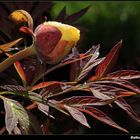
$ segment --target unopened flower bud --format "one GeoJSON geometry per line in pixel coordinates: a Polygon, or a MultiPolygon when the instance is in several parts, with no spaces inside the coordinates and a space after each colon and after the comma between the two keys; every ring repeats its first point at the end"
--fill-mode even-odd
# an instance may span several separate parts
{"type": "Polygon", "coordinates": [[[48,21],[50,22],[44,22],[44,23],[40,25],[36,28],[34,33],[36,38],[36,48],[39,55],[42,60],[49,64],[55,64],[61,61],[71,50],[76,44],[80,37],[80,31],[76,28],[72,26],[64,24],[57,22],[52,22],[48,21]]]}

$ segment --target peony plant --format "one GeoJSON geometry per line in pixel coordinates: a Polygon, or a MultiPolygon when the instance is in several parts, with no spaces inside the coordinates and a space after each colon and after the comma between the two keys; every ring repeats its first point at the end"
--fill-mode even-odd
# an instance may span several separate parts
{"type": "MultiPolygon", "coordinates": [[[[16,134],[53,134],[53,128],[56,128],[56,124],[52,129],[52,124],[51,120],[57,120],[61,121],[65,118],[58,115],[58,111],[64,115],[75,120],[81,124],[81,125],[92,129],[87,117],[86,114],[114,128],[118,129],[118,132],[129,133],[128,130],[112,120],[100,107],[110,108],[113,109],[117,106],[127,113],[129,117],[140,123],[140,117],[135,113],[130,105],[126,102],[124,98],[140,94],[140,88],[134,84],[131,80],[140,78],[140,72],[136,70],[119,70],[111,73],[111,71],[117,59],[120,50],[122,46],[122,40],[116,44],[106,56],[102,58],[98,58],[100,45],[95,46],[93,45],[86,53],[80,53],[76,47],[76,45],[80,38],[80,31],[75,27],[54,21],[45,21],[33,30],[33,20],[30,14],[23,10],[16,10],[10,14],[9,18],[17,24],[25,22],[27,26],[20,27],[20,31],[24,32],[32,37],[32,45],[15,53],[13,53],[11,48],[21,42],[24,38],[20,38],[6,44],[0,45],[0,54],[5,54],[8,58],[4,60],[0,63],[0,74],[13,64],[18,75],[21,78],[22,84],[18,81],[14,84],[0,84],[0,98],[3,102],[4,107],[1,111],[5,119],[5,124],[0,131],[1,133],[16,134]],[[49,81],[49,75],[56,70],[67,65],[69,65],[69,78],[65,80],[59,80],[55,77],[49,81]],[[32,61],[29,61],[28,66],[23,64],[22,60],[33,55],[36,56],[33,61],[38,65],[32,65],[32,61]],[[31,66],[34,70],[32,73],[28,71],[31,66]],[[34,77],[30,80],[30,75],[34,72],[34,77]],[[42,63],[46,63],[45,68],[42,67],[42,63]],[[42,62],[38,64],[38,59],[42,62]],[[45,117],[41,116],[45,115],[45,117]]],[[[74,133],[71,127],[67,130],[69,131],[64,130],[63,133],[74,133]]]]}

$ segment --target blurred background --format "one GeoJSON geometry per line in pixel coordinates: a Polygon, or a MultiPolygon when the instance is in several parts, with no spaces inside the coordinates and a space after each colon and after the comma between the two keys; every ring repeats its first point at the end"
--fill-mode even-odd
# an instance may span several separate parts
{"type": "Polygon", "coordinates": [[[131,2],[133,1],[125,2],[121,2],[114,1],[110,2],[102,1],[103,2],[97,1],[84,1],[80,2],[76,1],[78,2],[55,2],[54,8],[52,10],[52,16],[57,16],[59,10],[60,11],[65,5],[68,14],[71,14],[75,12],[88,6],[91,6],[85,14],[81,18],[76,21],[76,23],[84,28],[84,41],[80,44],[79,49],[84,51],[91,47],[93,45],[101,44],[100,54],[101,56],[105,56],[110,50],[118,41],[123,40],[123,47],[120,54],[119,60],[119,64],[124,68],[128,68],[140,70],[140,2],[131,2]]]}

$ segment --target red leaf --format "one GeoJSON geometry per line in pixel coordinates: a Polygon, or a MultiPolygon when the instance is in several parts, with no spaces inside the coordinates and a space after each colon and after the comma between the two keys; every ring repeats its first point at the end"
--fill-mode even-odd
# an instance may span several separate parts
{"type": "Polygon", "coordinates": [[[35,83],[41,78],[46,75],[55,70],[66,65],[79,61],[83,59],[86,59],[92,57],[92,54],[86,55],[81,54],[83,55],[79,58],[77,58],[73,57],[75,58],[70,58],[70,61],[69,59],[65,61],[63,61],[59,64],[54,66],[49,69],[44,73],[36,78],[32,83],[34,84],[35,83]]]}
{"type": "Polygon", "coordinates": [[[94,88],[90,88],[91,91],[96,98],[106,100],[111,98],[111,94],[110,96],[105,94],[104,92],[100,92],[99,90],[95,90],[94,88]]]}
{"type": "Polygon", "coordinates": [[[56,69],[69,64],[79,61],[83,59],[84,59],[88,58],[92,56],[92,54],[88,54],[90,55],[85,55],[87,56],[83,55],[85,56],[81,55],[83,56],[79,58],[75,58],[68,60],[65,61],[49,69],[45,72],[45,75],[55,70],[56,69]]]}
{"type": "Polygon", "coordinates": [[[107,74],[109,74],[107,73],[111,70],[117,59],[119,51],[122,45],[122,41],[121,41],[115,45],[107,55],[105,59],[100,63],[100,66],[99,64],[96,70],[96,75],[97,79],[99,79],[103,77],[107,74]]]}
{"type": "MultiPolygon", "coordinates": [[[[14,66],[21,79],[23,83],[24,86],[25,84],[26,86],[27,80],[24,70],[23,70],[22,66],[19,61],[16,61],[14,64],[14,66]]],[[[11,54],[7,53],[5,54],[9,57],[13,56],[11,54]]]]}
{"type": "MultiPolygon", "coordinates": [[[[103,58],[99,59],[96,60],[96,59],[99,55],[99,51],[100,45],[96,45],[98,46],[94,46],[85,53],[85,56],[90,54],[93,56],[90,58],[88,58],[84,60],[78,61],[74,63],[71,64],[71,70],[70,72],[71,80],[75,81],[79,81],[86,77],[88,74],[93,68],[94,67],[103,61],[103,58]]],[[[82,55],[81,57],[83,57],[82,55]]]]}
{"type": "Polygon", "coordinates": [[[55,118],[53,116],[49,114],[49,106],[41,103],[37,102],[38,108],[39,110],[48,116],[52,118],[55,118]]]}
{"type": "Polygon", "coordinates": [[[102,100],[93,96],[75,96],[73,97],[67,98],[62,100],[58,103],[63,104],[64,104],[76,107],[86,105],[88,105],[101,106],[109,104],[118,99],[116,98],[109,98],[106,100],[102,100]]]}
{"type": "Polygon", "coordinates": [[[9,49],[18,43],[23,39],[21,38],[18,39],[13,41],[5,44],[0,45],[0,53],[1,53],[9,51],[9,49]]]}
{"type": "Polygon", "coordinates": [[[83,105],[81,104],[91,103],[99,101],[100,100],[95,97],[91,96],[72,96],[74,97],[67,98],[60,101],[59,103],[70,105],[75,105],[76,103],[76,105],[80,104],[83,105]]]}
{"type": "Polygon", "coordinates": [[[74,119],[81,123],[82,124],[90,128],[90,127],[84,114],[77,109],[74,108],[66,105],[64,105],[65,109],[68,110],[68,111],[74,119]]]}
{"type": "Polygon", "coordinates": [[[88,114],[100,121],[109,125],[116,128],[128,133],[129,132],[125,129],[121,127],[112,120],[105,114],[101,111],[96,108],[91,107],[87,106],[83,107],[85,108],[79,108],[77,109],[88,114]]]}
{"type": "Polygon", "coordinates": [[[28,34],[32,36],[34,36],[34,34],[32,30],[29,28],[24,26],[22,27],[18,30],[24,33],[28,34]]]}
{"type": "Polygon", "coordinates": [[[63,113],[66,115],[70,116],[70,114],[66,112],[66,109],[65,111],[64,107],[58,105],[58,101],[54,100],[49,100],[49,106],[50,106],[63,113]],[[51,102],[51,106],[50,104],[51,102]]]}
{"type": "Polygon", "coordinates": [[[133,79],[140,78],[140,71],[130,70],[119,70],[121,71],[117,71],[109,74],[104,78],[107,79],[121,79],[128,80],[133,79]]]}
{"type": "Polygon", "coordinates": [[[17,92],[19,93],[20,91],[20,93],[25,92],[28,90],[26,88],[19,85],[1,85],[0,88],[1,88],[8,91],[17,92]]]}
{"type": "Polygon", "coordinates": [[[76,62],[71,64],[70,67],[70,81],[75,81],[78,76],[78,75],[80,72],[80,62],[78,61],[76,62]]]}
{"type": "Polygon", "coordinates": [[[115,102],[117,105],[127,112],[127,113],[130,117],[138,122],[140,122],[140,118],[133,110],[129,104],[127,104],[127,102],[123,99],[121,98],[116,101],[115,102]]]}
{"type": "Polygon", "coordinates": [[[41,126],[41,127],[43,134],[48,134],[46,135],[51,134],[53,134],[49,131],[49,127],[48,123],[43,123],[41,126]]]}
{"type": "MultiPolygon", "coordinates": [[[[88,65],[90,66],[84,67],[83,68],[80,73],[77,79],[77,81],[79,81],[86,77],[93,68],[103,61],[104,58],[99,58],[101,59],[97,59],[93,61],[92,61],[93,62],[88,65]]],[[[93,58],[89,59],[91,60],[93,58]]],[[[87,62],[87,64],[88,64],[88,63],[87,62]]],[[[90,62],[90,61],[89,61],[89,62],[90,62]]]]}
{"type": "Polygon", "coordinates": [[[55,81],[51,81],[49,82],[45,82],[39,83],[39,84],[32,87],[31,91],[32,91],[43,88],[50,86],[57,85],[63,85],[65,83],[61,82],[55,81]]]}
{"type": "Polygon", "coordinates": [[[27,79],[24,71],[19,61],[18,61],[14,63],[15,68],[17,72],[22,80],[24,85],[26,85],[27,79]]]}
{"type": "Polygon", "coordinates": [[[99,98],[100,99],[105,99],[103,100],[110,99],[112,97],[123,97],[135,95],[137,93],[129,91],[124,89],[111,86],[106,85],[96,84],[89,83],[89,84],[91,91],[95,97],[99,98]]]}
{"type": "Polygon", "coordinates": [[[92,54],[92,57],[84,60],[80,60],[82,61],[81,65],[81,69],[78,78],[77,76],[77,81],[79,81],[86,77],[88,74],[93,68],[94,67],[100,63],[101,63],[102,60],[103,62],[103,58],[97,59],[99,55],[99,53],[100,45],[94,46],[93,44],[92,48],[91,48],[84,54],[87,55],[92,54]]]}
{"type": "Polygon", "coordinates": [[[140,88],[129,82],[125,80],[119,80],[115,79],[117,80],[107,80],[97,81],[93,83],[106,84],[112,84],[110,85],[114,84],[112,85],[118,85],[122,87],[120,88],[126,88],[133,91],[134,92],[140,94],[140,88]]]}
{"type": "MultiPolygon", "coordinates": [[[[79,74],[81,69],[80,65],[80,61],[83,61],[81,60],[79,61],[78,61],[74,63],[73,62],[70,66],[70,81],[76,81],[74,80],[78,77],[78,73],[79,74]]],[[[75,57],[76,58],[80,58],[80,55],[77,49],[77,48],[74,47],[72,50],[73,59],[75,57]]]]}

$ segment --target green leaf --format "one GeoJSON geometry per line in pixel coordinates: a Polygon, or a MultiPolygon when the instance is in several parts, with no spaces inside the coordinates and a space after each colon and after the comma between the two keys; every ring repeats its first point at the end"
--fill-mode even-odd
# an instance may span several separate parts
{"type": "MultiPolygon", "coordinates": [[[[10,99],[1,96],[2,100],[3,99],[5,111],[6,111],[5,121],[6,125],[6,128],[9,134],[15,133],[17,132],[19,135],[19,131],[20,129],[22,135],[23,134],[27,134],[31,133],[30,130],[31,132],[31,128],[32,126],[33,128],[33,124],[37,123],[35,122],[30,122],[33,120],[31,115],[28,114],[28,113],[21,104],[17,101],[10,99]],[[17,130],[17,127],[19,129],[18,131],[14,131],[17,130]]],[[[35,130],[37,126],[37,128],[38,128],[37,124],[36,126],[34,126],[35,130]]]]}
{"type": "Polygon", "coordinates": [[[30,125],[29,121],[29,117],[26,111],[19,102],[18,102],[14,100],[10,99],[3,97],[5,98],[2,98],[4,102],[4,106],[6,113],[5,120],[6,126],[6,128],[10,135],[15,128],[19,124],[21,125],[23,132],[23,134],[27,134],[29,130],[29,125],[30,125]]]}

